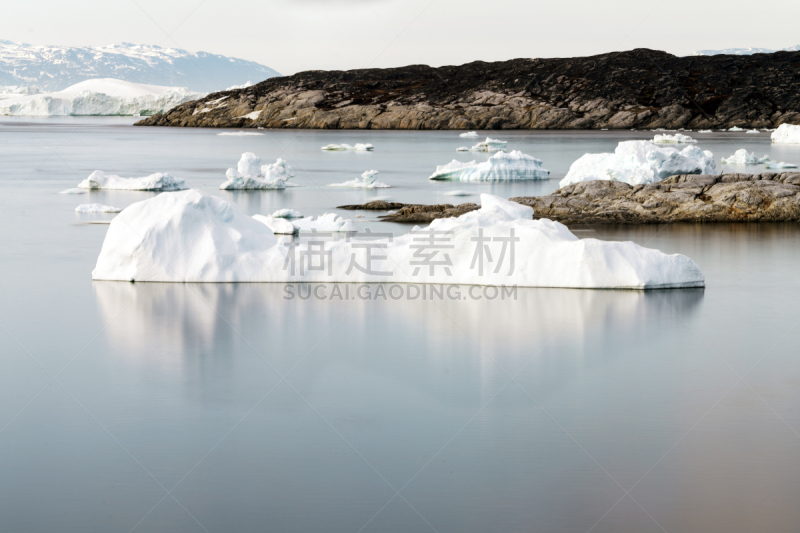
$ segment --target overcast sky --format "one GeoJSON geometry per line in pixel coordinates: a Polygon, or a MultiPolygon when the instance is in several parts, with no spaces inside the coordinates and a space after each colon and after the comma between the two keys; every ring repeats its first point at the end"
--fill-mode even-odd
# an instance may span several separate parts
{"type": "Polygon", "coordinates": [[[592,54],[643,47],[665,50],[680,56],[696,50],[754,46],[778,49],[799,44],[800,0],[574,0],[546,1],[503,0],[496,2],[473,0],[74,0],[44,0],[12,1],[4,1],[0,21],[0,38],[37,44],[94,45],[126,41],[217,53],[260,62],[285,74],[312,69],[343,69],[427,64],[435,66],[481,60],[491,61],[523,57],[560,57],[592,54]]]}

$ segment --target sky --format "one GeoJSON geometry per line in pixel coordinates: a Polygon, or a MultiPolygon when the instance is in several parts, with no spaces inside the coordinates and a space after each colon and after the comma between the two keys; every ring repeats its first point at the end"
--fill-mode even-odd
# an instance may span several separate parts
{"type": "Polygon", "coordinates": [[[0,38],[28,43],[71,46],[104,45],[122,41],[221,54],[259,62],[287,75],[300,71],[401,66],[411,64],[446,65],[461,64],[476,60],[493,61],[524,57],[572,57],[645,47],[687,56],[695,50],[740,47],[782,48],[800,44],[796,23],[800,18],[800,3],[796,0],[690,0],[503,0],[499,2],[472,0],[69,0],[29,0],[25,2],[4,2],[0,24],[0,38]]]}

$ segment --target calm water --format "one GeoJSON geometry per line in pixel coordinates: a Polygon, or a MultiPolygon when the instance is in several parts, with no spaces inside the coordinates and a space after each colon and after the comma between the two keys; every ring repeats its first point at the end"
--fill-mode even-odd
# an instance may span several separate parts
{"type": "MultiPolygon", "coordinates": [[[[124,207],[151,193],[57,194],[99,169],[132,177],[162,170],[186,179],[191,186],[230,198],[252,215],[290,206],[310,216],[377,196],[427,203],[478,200],[443,196],[447,190],[461,189],[507,196],[548,193],[558,181],[508,185],[442,184],[426,180],[437,164],[486,156],[454,153],[456,146],[473,144],[448,132],[266,132],[262,137],[219,137],[213,131],[131,128],[128,118],[0,122],[0,267],[0,531],[213,531],[656,532],[795,532],[800,524],[800,329],[798,224],[575,228],[578,236],[625,240],[692,257],[706,274],[707,289],[646,292],[520,289],[515,300],[353,301],[283,300],[283,286],[92,283],[90,274],[108,226],[86,223],[112,217],[75,215],[76,204],[96,201],[124,207]],[[253,151],[267,162],[282,156],[294,166],[300,188],[283,192],[225,193],[215,189],[243,151],[253,151]],[[381,191],[329,191],[321,185],[353,178],[373,167],[395,188],[381,191]],[[318,147],[333,142],[373,142],[375,153],[322,153],[318,147]]],[[[513,147],[540,158],[556,179],[584,152],[613,150],[619,140],[652,136],[633,132],[500,133],[513,147]]],[[[719,158],[742,148],[800,164],[800,147],[772,147],[767,134],[695,135],[719,158]]],[[[367,217],[361,227],[408,231],[367,217]]]]}

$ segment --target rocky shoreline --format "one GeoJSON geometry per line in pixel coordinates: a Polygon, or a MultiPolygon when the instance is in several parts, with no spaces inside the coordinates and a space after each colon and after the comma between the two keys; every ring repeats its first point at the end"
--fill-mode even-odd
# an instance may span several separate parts
{"type": "Polygon", "coordinates": [[[718,128],[773,128],[783,123],[800,124],[800,52],[782,52],[744,56],[727,55],[678,57],[661,51],[639,49],[587,57],[555,59],[518,59],[502,62],[480,62],[436,68],[420,65],[399,68],[344,71],[309,71],[286,77],[271,78],[251,87],[215,93],[135,123],[142,126],[345,129],[541,129],[718,128]]]}
{"type": "MultiPolygon", "coordinates": [[[[568,225],[581,224],[652,224],[686,222],[699,223],[744,222],[800,222],[800,173],[763,173],[759,174],[693,175],[677,175],[656,183],[635,186],[615,181],[589,181],[567,186],[545,196],[510,198],[515,202],[533,207],[535,218],[548,218],[568,225]]],[[[446,205],[426,205],[372,202],[358,206],[340,206],[344,209],[398,210],[379,219],[384,221],[407,223],[428,223],[438,218],[457,216],[479,208],[476,204],[446,205]]]]}

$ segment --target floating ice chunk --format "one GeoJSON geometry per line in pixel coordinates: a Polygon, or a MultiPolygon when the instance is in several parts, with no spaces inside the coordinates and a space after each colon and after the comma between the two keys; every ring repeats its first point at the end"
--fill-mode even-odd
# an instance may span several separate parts
{"type": "Polygon", "coordinates": [[[363,188],[367,189],[380,188],[390,188],[391,185],[376,181],[376,177],[379,172],[376,170],[371,170],[363,172],[360,179],[349,180],[345,182],[326,185],[329,187],[354,188],[363,188]]]}
{"type": "Polygon", "coordinates": [[[470,148],[470,151],[481,152],[494,152],[503,150],[507,145],[507,141],[498,140],[487,137],[485,141],[479,143],[470,148]]]}
{"type": "Polygon", "coordinates": [[[475,181],[507,181],[549,179],[549,171],[542,167],[542,161],[519,151],[513,151],[509,153],[499,152],[491,156],[487,161],[479,163],[474,161],[466,163],[455,160],[446,165],[439,166],[429,179],[434,180],[475,181]]]}
{"type": "Polygon", "coordinates": [[[330,144],[323,147],[322,146],[322,150],[327,151],[374,151],[374,146],[368,143],[364,144],[358,143],[354,145],[344,144],[330,144]]]}
{"type": "Polygon", "coordinates": [[[764,164],[766,169],[792,169],[797,168],[797,165],[795,164],[783,162],[768,162],[764,164]]]}
{"type": "Polygon", "coordinates": [[[445,196],[451,196],[458,197],[467,196],[471,196],[475,194],[474,192],[461,190],[452,190],[454,191],[449,191],[444,193],[445,196]]]}
{"type": "Polygon", "coordinates": [[[748,153],[744,148],[736,151],[734,155],[728,158],[721,159],[722,164],[731,165],[756,165],[763,164],[771,160],[767,154],[762,158],[756,157],[754,153],[748,153]]]}
{"type": "Polygon", "coordinates": [[[236,169],[230,167],[226,173],[227,180],[220,185],[220,190],[262,190],[283,189],[290,185],[286,182],[294,176],[291,167],[282,159],[277,159],[275,163],[261,166],[261,159],[250,151],[241,155],[236,169]]]}
{"type": "Polygon", "coordinates": [[[733,132],[741,132],[746,131],[742,128],[738,127],[735,126],[731,128],[726,131],[733,132]]]}
{"type": "Polygon", "coordinates": [[[225,132],[217,133],[218,136],[260,136],[265,135],[257,132],[241,131],[237,131],[235,132],[225,132]]]}
{"type": "Polygon", "coordinates": [[[358,229],[352,220],[346,219],[334,213],[327,213],[316,217],[309,217],[295,220],[291,222],[300,232],[310,232],[314,231],[321,232],[356,232],[358,229]]]}
{"type": "Polygon", "coordinates": [[[474,131],[468,131],[470,132],[461,133],[458,137],[465,138],[475,138],[480,137],[478,133],[474,131]]]}
{"type": "Polygon", "coordinates": [[[271,215],[272,217],[289,219],[294,218],[303,218],[303,215],[298,211],[291,209],[281,209],[276,211],[271,215]]]}
{"type": "MultiPolygon", "coordinates": [[[[159,195],[127,207],[122,215],[112,219],[92,276],[95,280],[186,282],[317,282],[434,283],[536,287],[653,289],[704,286],[704,276],[694,262],[682,255],[669,255],[631,243],[576,238],[565,225],[546,219],[532,221],[530,208],[488,195],[481,195],[481,208],[456,218],[438,219],[426,228],[415,227],[412,232],[392,239],[378,238],[373,241],[381,246],[380,254],[364,244],[372,241],[363,238],[352,242],[321,237],[289,245],[278,239],[266,224],[242,213],[234,203],[194,190],[159,195]],[[425,261],[432,256],[426,244],[434,236],[448,235],[447,248],[438,248],[434,261],[425,261]],[[475,258],[475,241],[481,237],[492,253],[475,258]],[[322,269],[308,269],[312,257],[323,257],[322,269]],[[512,235],[514,252],[500,253],[501,244],[507,243],[512,235]],[[324,253],[320,254],[320,241],[324,241],[324,253]]],[[[320,232],[330,231],[323,219],[337,216],[329,213],[316,222],[320,232]]]]}
{"type": "Polygon", "coordinates": [[[463,147],[459,147],[455,150],[458,152],[465,152],[470,151],[470,149],[462,146],[463,147]]]}
{"type": "Polygon", "coordinates": [[[713,131],[711,130],[698,130],[698,133],[713,133],[713,131]]]}
{"type": "Polygon", "coordinates": [[[92,204],[82,204],[75,208],[75,212],[80,213],[119,213],[123,209],[103,204],[94,203],[92,204]]]}
{"type": "Polygon", "coordinates": [[[679,133],[674,135],[664,134],[656,134],[653,140],[653,143],[658,144],[665,144],[670,143],[683,144],[694,143],[698,142],[689,136],[679,133]]]}
{"type": "Polygon", "coordinates": [[[746,133],[751,134],[756,134],[760,133],[758,129],[749,129],[751,130],[747,130],[746,133]]]}
{"type": "Polygon", "coordinates": [[[96,170],[87,178],[78,184],[78,188],[89,189],[127,190],[148,191],[172,191],[185,189],[185,181],[180,178],[176,178],[166,173],[156,173],[145,177],[133,178],[125,178],[115,175],[107,175],[102,171],[96,170]]]}
{"type": "Polygon", "coordinates": [[[800,144],[800,125],[782,124],[771,135],[772,143],[791,144],[800,144]]]}
{"type": "Polygon", "coordinates": [[[71,188],[59,192],[59,194],[84,194],[87,192],[86,189],[78,188],[71,188]]]}
{"type": "Polygon", "coordinates": [[[291,221],[287,220],[286,219],[268,215],[254,215],[253,218],[269,227],[274,234],[293,234],[298,231],[291,221]]]}
{"type": "Polygon", "coordinates": [[[610,180],[621,181],[633,185],[650,183],[660,181],[670,176],[680,174],[719,174],[711,151],[704,151],[695,145],[687,146],[681,150],[671,147],[659,146],[647,141],[624,141],[619,143],[614,153],[586,154],[573,163],[565,178],[559,183],[560,187],[584,181],[599,180],[610,180]]]}

